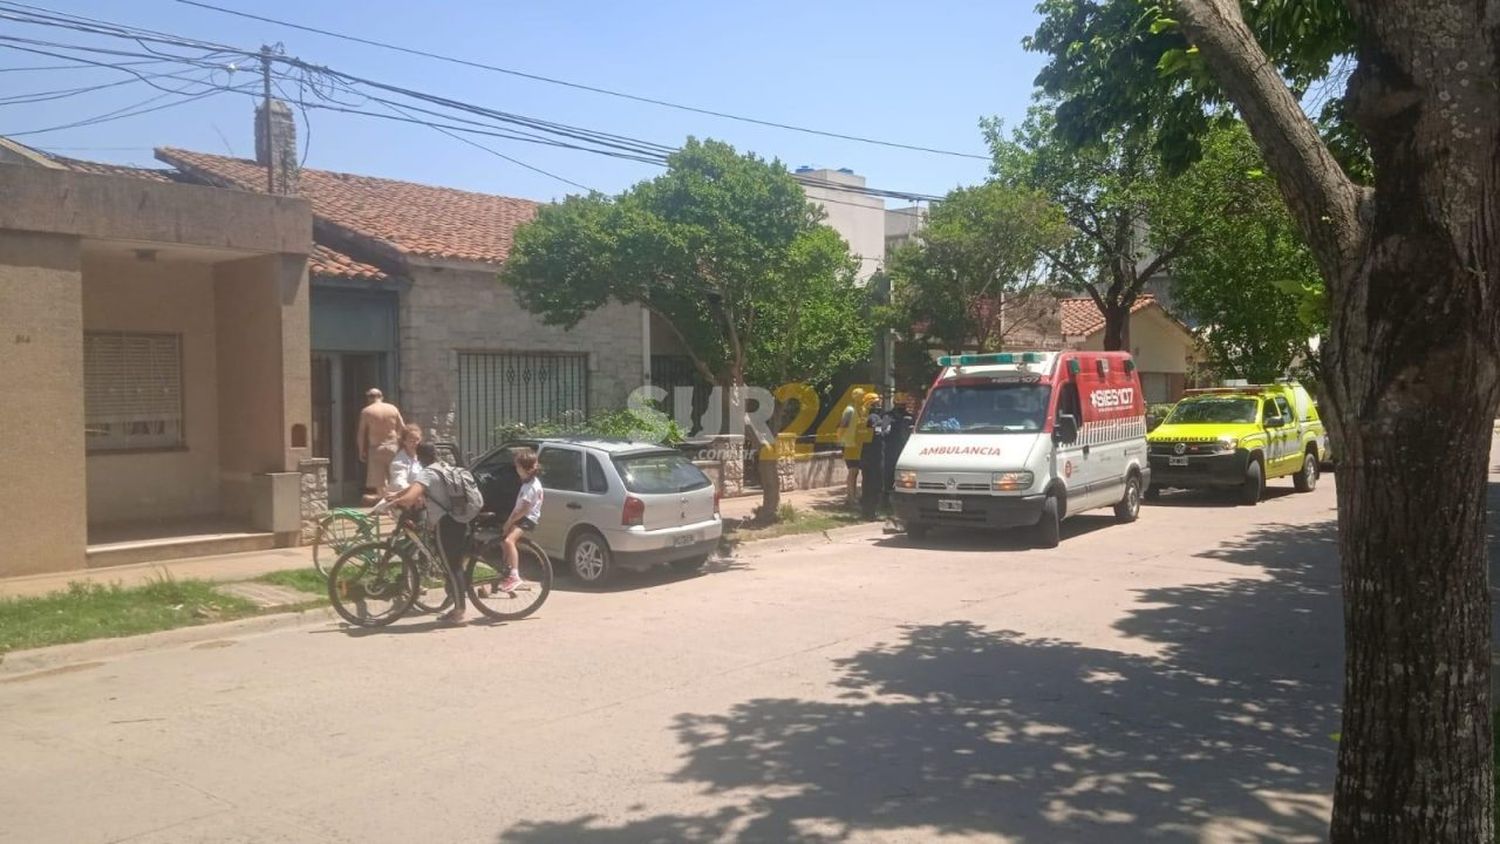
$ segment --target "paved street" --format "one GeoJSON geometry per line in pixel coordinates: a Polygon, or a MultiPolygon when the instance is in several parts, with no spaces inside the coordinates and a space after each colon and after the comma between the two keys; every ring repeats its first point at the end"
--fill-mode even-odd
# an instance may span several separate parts
{"type": "Polygon", "coordinates": [[[1123,528],[1102,514],[1069,521],[1061,549],[1037,552],[989,535],[936,536],[929,551],[872,532],[836,543],[750,553],[695,578],[635,577],[609,593],[559,591],[534,621],[443,630],[417,622],[363,636],[328,624],[135,655],[67,671],[0,682],[0,842],[442,841],[447,842],[1320,840],[1326,828],[1338,726],[1340,628],[1331,476],[1314,495],[1291,495],[1289,481],[1273,482],[1273,499],[1252,510],[1194,496],[1170,496],[1123,528]]]}

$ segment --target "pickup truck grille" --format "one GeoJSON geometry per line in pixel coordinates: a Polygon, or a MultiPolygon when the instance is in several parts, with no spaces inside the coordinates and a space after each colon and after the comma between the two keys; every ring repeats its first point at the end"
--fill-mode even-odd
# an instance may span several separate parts
{"type": "MultiPolygon", "coordinates": [[[[1219,443],[1203,443],[1182,443],[1183,448],[1182,455],[1208,455],[1217,453],[1219,443]]],[[[1150,455],[1175,456],[1179,455],[1177,449],[1178,443],[1157,442],[1150,444],[1150,455]]]]}

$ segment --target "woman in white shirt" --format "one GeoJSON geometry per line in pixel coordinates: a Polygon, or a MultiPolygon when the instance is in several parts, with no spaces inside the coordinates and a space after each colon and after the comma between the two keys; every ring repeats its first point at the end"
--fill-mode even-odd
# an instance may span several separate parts
{"type": "Polygon", "coordinates": [[[387,495],[397,494],[406,489],[415,480],[418,473],[424,468],[417,454],[417,450],[422,441],[422,432],[420,426],[414,424],[404,425],[400,435],[398,452],[391,462],[385,491],[387,495]]]}

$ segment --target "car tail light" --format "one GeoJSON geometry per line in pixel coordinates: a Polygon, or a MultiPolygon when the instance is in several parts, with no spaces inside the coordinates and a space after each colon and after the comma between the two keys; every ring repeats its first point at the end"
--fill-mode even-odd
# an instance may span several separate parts
{"type": "Polygon", "coordinates": [[[644,524],[645,503],[642,499],[632,496],[628,496],[625,501],[622,513],[622,526],[640,526],[644,524]]]}

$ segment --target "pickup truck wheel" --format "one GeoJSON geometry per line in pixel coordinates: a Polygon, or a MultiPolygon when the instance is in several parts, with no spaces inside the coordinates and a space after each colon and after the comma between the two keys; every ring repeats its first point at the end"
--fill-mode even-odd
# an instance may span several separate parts
{"type": "Polygon", "coordinates": [[[1121,523],[1129,523],[1137,520],[1141,504],[1142,492],[1142,482],[1139,475],[1132,473],[1127,478],[1124,493],[1121,500],[1114,505],[1114,511],[1117,521],[1121,523]]]}
{"type": "Polygon", "coordinates": [[[1040,518],[1035,528],[1035,543],[1037,547],[1046,549],[1055,548],[1060,544],[1060,509],[1056,496],[1049,496],[1045,499],[1040,518]]]}
{"type": "Polygon", "coordinates": [[[1304,455],[1304,465],[1294,479],[1296,491],[1303,493],[1310,492],[1316,489],[1319,476],[1319,462],[1315,453],[1310,450],[1304,455]]]}
{"type": "Polygon", "coordinates": [[[1264,478],[1262,466],[1258,458],[1253,458],[1248,464],[1240,492],[1239,499],[1240,503],[1247,506],[1254,506],[1261,500],[1264,490],[1264,478]]]}

